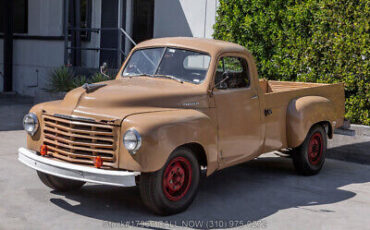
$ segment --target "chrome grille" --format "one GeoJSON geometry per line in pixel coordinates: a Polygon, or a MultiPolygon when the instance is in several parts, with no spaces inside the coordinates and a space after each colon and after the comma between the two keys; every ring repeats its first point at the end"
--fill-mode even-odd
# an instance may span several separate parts
{"type": "Polygon", "coordinates": [[[103,166],[113,166],[116,160],[115,149],[116,151],[114,126],[106,125],[97,123],[73,120],[47,115],[43,115],[43,124],[44,144],[48,146],[48,154],[56,158],[67,161],[86,164],[93,164],[93,160],[96,156],[100,156],[103,161],[103,166]]]}

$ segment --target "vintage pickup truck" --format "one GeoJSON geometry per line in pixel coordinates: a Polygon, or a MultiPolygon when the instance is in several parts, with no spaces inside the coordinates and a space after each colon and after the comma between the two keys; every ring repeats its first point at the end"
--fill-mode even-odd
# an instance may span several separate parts
{"type": "Polygon", "coordinates": [[[243,47],[232,43],[208,39],[190,38],[160,38],[143,42],[134,47],[114,80],[93,84],[86,84],[67,93],[63,100],[47,102],[34,106],[24,118],[24,127],[27,133],[27,148],[19,148],[19,160],[35,170],[43,183],[53,189],[63,191],[78,189],[87,182],[118,186],[138,186],[144,203],[157,214],[167,215],[183,211],[190,205],[196,194],[202,170],[208,176],[218,170],[251,160],[266,152],[283,151],[290,154],[296,170],[303,175],[312,175],[318,173],[324,164],[328,138],[332,138],[334,130],[344,123],[344,88],[342,84],[326,84],[272,81],[259,79],[253,56],[243,47]]]}

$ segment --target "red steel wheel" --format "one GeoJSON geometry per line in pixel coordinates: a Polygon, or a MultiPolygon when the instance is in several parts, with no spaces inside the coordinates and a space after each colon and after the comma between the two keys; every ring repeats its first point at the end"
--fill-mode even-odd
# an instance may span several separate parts
{"type": "Polygon", "coordinates": [[[189,160],[183,157],[179,156],[171,160],[167,166],[164,172],[163,177],[163,181],[162,185],[164,194],[169,200],[173,201],[177,201],[184,197],[188,191],[190,187],[192,180],[192,169],[191,164],[189,160]]]}
{"type": "Polygon", "coordinates": [[[315,132],[311,137],[308,146],[308,158],[309,162],[313,165],[317,165],[319,163],[322,156],[323,150],[323,140],[322,136],[320,132],[315,132]]]}
{"type": "Polygon", "coordinates": [[[168,159],[161,169],[154,172],[144,173],[140,175],[139,182],[140,194],[145,205],[158,215],[169,215],[181,212],[187,209],[195,198],[199,185],[201,173],[199,163],[195,153],[189,148],[183,147],[179,147],[170,154],[168,159]]]}
{"type": "Polygon", "coordinates": [[[325,129],[325,125],[317,124],[311,128],[302,144],[292,150],[292,155],[293,163],[297,172],[303,175],[314,175],[318,173],[322,168],[325,162],[326,151],[327,147],[327,137],[325,129]]]}

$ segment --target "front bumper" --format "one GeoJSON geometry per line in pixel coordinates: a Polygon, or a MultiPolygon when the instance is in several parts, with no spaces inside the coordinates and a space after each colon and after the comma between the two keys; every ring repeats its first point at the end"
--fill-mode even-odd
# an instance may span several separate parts
{"type": "Polygon", "coordinates": [[[135,180],[135,176],[140,175],[140,172],[135,172],[112,170],[99,169],[91,167],[78,165],[59,161],[37,155],[35,151],[32,151],[25,148],[19,148],[18,153],[18,160],[24,164],[36,170],[52,175],[68,179],[95,183],[109,185],[125,187],[131,187],[136,185],[135,180]]]}

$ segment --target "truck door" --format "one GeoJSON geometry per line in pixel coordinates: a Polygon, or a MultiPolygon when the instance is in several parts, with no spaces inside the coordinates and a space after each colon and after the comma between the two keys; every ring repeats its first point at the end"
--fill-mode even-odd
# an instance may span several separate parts
{"type": "Polygon", "coordinates": [[[231,163],[258,153],[261,146],[260,106],[257,91],[251,84],[250,73],[246,58],[227,56],[220,59],[216,73],[215,82],[214,96],[217,114],[218,130],[218,135],[219,139],[218,144],[219,151],[224,163],[231,163]]]}

